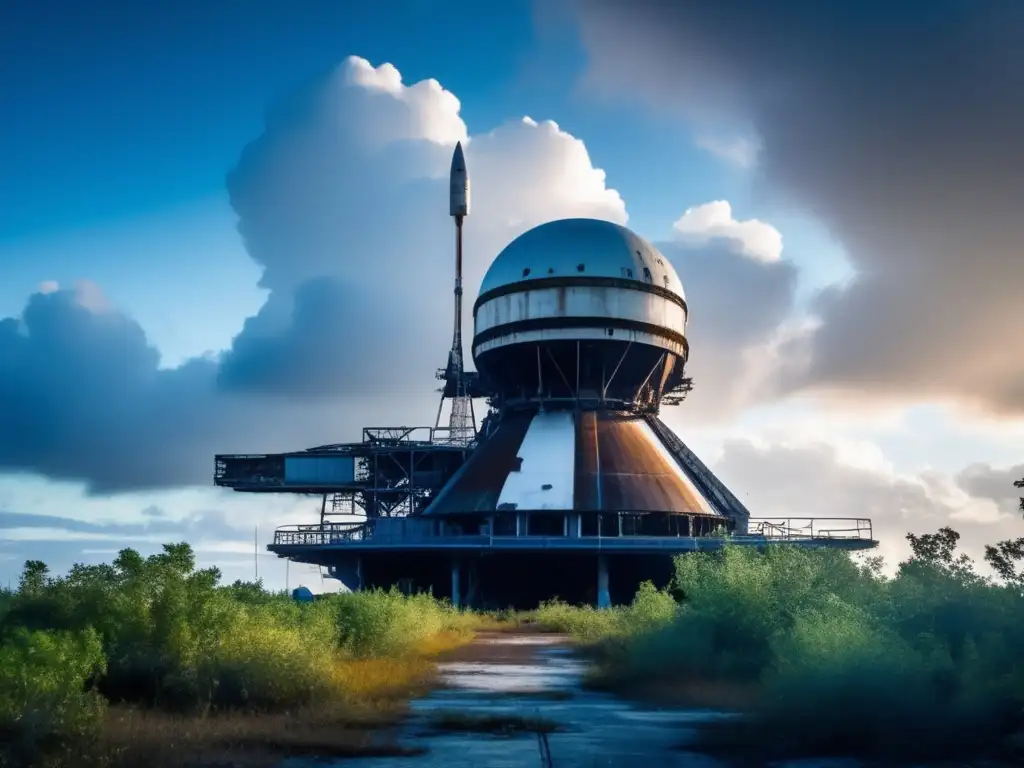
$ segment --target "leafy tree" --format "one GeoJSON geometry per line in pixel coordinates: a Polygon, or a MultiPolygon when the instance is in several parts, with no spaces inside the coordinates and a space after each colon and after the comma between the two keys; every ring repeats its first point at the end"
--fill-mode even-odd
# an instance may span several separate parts
{"type": "Polygon", "coordinates": [[[912,557],[900,566],[902,571],[916,572],[918,576],[923,576],[922,570],[932,572],[936,576],[953,578],[962,583],[975,583],[981,579],[974,573],[974,563],[966,553],[956,554],[956,549],[961,535],[950,527],[942,527],[935,533],[916,535],[910,532],[906,536],[912,551],[912,557]]]}
{"type": "Polygon", "coordinates": [[[22,574],[19,581],[19,592],[24,595],[36,595],[42,592],[49,580],[49,571],[48,567],[44,562],[37,560],[28,560],[25,564],[22,574]]]}
{"type": "Polygon", "coordinates": [[[1024,591],[1024,566],[1018,571],[1017,564],[1024,559],[1024,538],[1012,539],[999,542],[995,545],[985,545],[985,560],[1008,585],[1020,590],[1024,591]]]}

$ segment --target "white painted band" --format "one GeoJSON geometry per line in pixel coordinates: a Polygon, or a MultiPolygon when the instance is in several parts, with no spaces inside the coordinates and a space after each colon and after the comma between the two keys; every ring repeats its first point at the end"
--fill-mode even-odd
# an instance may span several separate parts
{"type": "Polygon", "coordinates": [[[495,297],[481,304],[474,313],[475,334],[479,334],[498,326],[520,321],[580,317],[598,317],[628,320],[658,326],[676,334],[685,335],[686,325],[686,312],[679,304],[657,294],[619,287],[591,286],[563,287],[521,291],[495,297]]]}
{"type": "Polygon", "coordinates": [[[511,333],[473,345],[473,356],[476,357],[491,350],[515,344],[551,341],[600,340],[621,342],[624,348],[630,341],[634,344],[646,345],[670,352],[680,357],[684,357],[686,353],[684,345],[664,337],[645,332],[622,329],[613,329],[613,333],[610,337],[605,328],[560,328],[558,329],[542,329],[511,333]]]}

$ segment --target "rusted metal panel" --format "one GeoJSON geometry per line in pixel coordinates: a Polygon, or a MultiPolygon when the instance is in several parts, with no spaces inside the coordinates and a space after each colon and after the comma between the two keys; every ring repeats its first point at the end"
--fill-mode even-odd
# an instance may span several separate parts
{"type": "Polygon", "coordinates": [[[642,419],[634,416],[602,412],[588,412],[579,417],[577,433],[577,460],[576,503],[578,509],[662,511],[684,514],[707,514],[710,506],[679,474],[678,469],[669,463],[661,449],[652,441],[657,439],[644,426],[642,419]]]}
{"type": "Polygon", "coordinates": [[[533,413],[514,413],[507,415],[496,431],[475,450],[462,468],[429,508],[429,514],[443,515],[464,512],[491,511],[496,508],[505,480],[516,464],[516,457],[533,417],[533,413]]]}
{"type": "Polygon", "coordinates": [[[576,444],[574,498],[574,505],[577,510],[601,510],[597,447],[598,447],[597,416],[595,412],[587,411],[576,415],[576,444]]]}
{"type": "MultiPolygon", "coordinates": [[[[575,415],[574,435],[575,447],[573,477],[572,508],[582,511],[610,511],[663,512],[698,515],[714,514],[714,508],[686,478],[684,471],[673,459],[643,417],[604,411],[584,411],[575,415]]],[[[510,413],[495,433],[476,449],[465,465],[429,509],[429,515],[496,510],[509,474],[514,471],[525,436],[535,416],[532,412],[510,413]]]]}

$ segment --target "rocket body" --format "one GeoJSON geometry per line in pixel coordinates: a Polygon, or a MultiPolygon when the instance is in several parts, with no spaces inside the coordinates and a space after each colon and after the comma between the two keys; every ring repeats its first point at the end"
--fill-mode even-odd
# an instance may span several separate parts
{"type": "Polygon", "coordinates": [[[453,155],[450,174],[450,215],[459,218],[468,216],[470,211],[470,186],[468,173],[461,143],[460,141],[456,146],[453,155]]]}

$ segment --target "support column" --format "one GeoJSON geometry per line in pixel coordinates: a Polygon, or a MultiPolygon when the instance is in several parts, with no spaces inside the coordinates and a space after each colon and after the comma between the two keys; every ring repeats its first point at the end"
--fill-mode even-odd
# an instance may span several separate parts
{"type": "Polygon", "coordinates": [[[599,609],[611,607],[611,603],[609,589],[609,578],[607,556],[603,555],[598,555],[597,582],[598,580],[597,595],[597,606],[599,609]]]}
{"type": "Polygon", "coordinates": [[[451,599],[452,605],[456,608],[461,608],[461,596],[460,592],[461,580],[460,560],[455,556],[452,560],[451,571],[451,599]]]}
{"type": "Polygon", "coordinates": [[[468,584],[465,602],[467,607],[472,608],[479,605],[481,601],[479,571],[479,560],[474,558],[469,561],[468,566],[468,584]]]}

